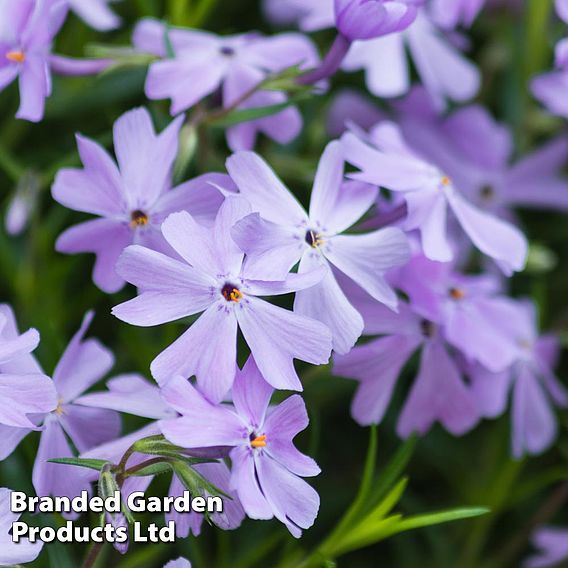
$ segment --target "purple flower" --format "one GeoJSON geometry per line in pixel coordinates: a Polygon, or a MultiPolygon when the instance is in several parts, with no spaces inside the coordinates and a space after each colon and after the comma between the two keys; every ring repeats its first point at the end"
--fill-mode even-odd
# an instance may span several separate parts
{"type": "Polygon", "coordinates": [[[26,539],[22,539],[19,543],[13,543],[11,534],[12,524],[20,518],[21,514],[12,513],[10,507],[10,498],[11,490],[4,488],[0,488],[0,566],[9,566],[23,564],[31,562],[37,558],[41,551],[43,546],[43,542],[39,541],[32,543],[26,539]]]}
{"type": "Polygon", "coordinates": [[[353,123],[366,130],[370,128],[379,122],[387,118],[373,103],[370,99],[362,95],[357,91],[349,89],[342,89],[335,96],[330,106],[327,116],[327,131],[330,137],[335,138],[341,136],[349,126],[353,123]]]}
{"type": "Polygon", "coordinates": [[[377,299],[395,310],[398,298],[383,276],[390,269],[404,264],[409,259],[409,247],[405,235],[397,228],[388,228],[366,234],[341,235],[362,217],[376,199],[377,187],[355,182],[344,183],[344,164],[339,141],[329,143],[323,154],[315,177],[308,214],[262,159],[254,153],[237,153],[227,160],[227,169],[243,196],[249,201],[256,212],[237,223],[232,231],[233,238],[246,254],[249,274],[266,272],[268,266],[274,271],[269,274],[275,279],[284,279],[291,268],[299,262],[299,274],[325,267],[325,275],[319,284],[296,294],[294,309],[297,313],[319,320],[330,328],[333,336],[333,348],[340,353],[347,353],[363,331],[363,319],[349,302],[335,278],[332,267],[342,272],[377,299]]]}
{"type": "Polygon", "coordinates": [[[532,544],[540,551],[528,559],[523,564],[523,568],[551,568],[555,566],[559,566],[568,559],[568,529],[556,527],[541,527],[535,531],[532,540],[532,544]]]}
{"type": "Polygon", "coordinates": [[[419,7],[423,4],[425,0],[334,0],[336,24],[338,31],[350,41],[370,39],[401,31],[409,27],[417,16],[419,7]]]}
{"type": "Polygon", "coordinates": [[[51,93],[51,70],[72,75],[98,73],[110,64],[106,60],[76,60],[65,57],[53,55],[51,51],[52,42],[65,20],[67,13],[67,3],[63,0],[1,0],[0,5],[0,91],[16,79],[19,78],[20,104],[16,117],[34,122],[40,121],[44,113],[45,100],[51,93]]]}
{"type": "MultiPolygon", "coordinates": [[[[194,30],[170,30],[169,35],[175,56],[168,59],[166,45],[166,28],[163,23],[152,20],[143,20],[135,29],[133,41],[136,49],[154,54],[164,58],[150,66],[146,83],[146,95],[151,99],[172,99],[171,114],[175,115],[191,107],[208,95],[221,90],[223,106],[227,108],[237,103],[269,74],[276,73],[294,65],[309,68],[316,66],[318,62],[317,52],[309,39],[299,34],[290,33],[267,37],[254,34],[231,36],[217,36],[212,33],[194,30]]],[[[280,143],[288,143],[299,134],[302,124],[301,116],[297,108],[291,106],[273,115],[233,126],[227,130],[227,141],[232,150],[253,149],[258,132],[262,133],[280,143]]],[[[263,107],[286,102],[286,94],[279,91],[260,90],[237,106],[241,108],[263,107]]]]}
{"type": "Polygon", "coordinates": [[[553,370],[557,363],[560,347],[558,338],[551,334],[538,336],[536,309],[532,303],[503,300],[508,305],[508,313],[504,313],[498,326],[515,341],[517,348],[516,358],[510,368],[501,373],[491,373],[482,367],[475,367],[469,370],[473,390],[481,415],[491,417],[503,412],[506,402],[506,393],[512,389],[512,449],[514,457],[519,458],[524,454],[540,454],[552,445],[557,433],[557,423],[552,409],[554,404],[563,408],[568,407],[568,392],[555,376],[553,370]]]}
{"type": "Polygon", "coordinates": [[[120,18],[110,9],[109,4],[115,0],[66,0],[73,11],[88,24],[95,29],[103,31],[110,30],[116,28],[120,25],[120,18]]]}
{"type": "Polygon", "coordinates": [[[561,175],[568,156],[568,142],[564,136],[550,142],[516,162],[512,162],[513,144],[511,132],[503,125],[494,120],[485,108],[475,105],[463,108],[442,119],[435,116],[424,92],[416,92],[400,110],[400,124],[406,139],[414,148],[448,175],[459,190],[473,203],[483,210],[494,213],[506,219],[514,218],[513,208],[522,207],[568,210],[568,181],[561,175]]]}
{"type": "Polygon", "coordinates": [[[233,389],[233,406],[214,405],[204,397],[187,381],[179,377],[172,378],[163,388],[164,399],[182,414],[180,418],[160,421],[160,427],[165,437],[173,443],[185,447],[204,447],[229,446],[232,464],[231,485],[236,491],[248,516],[254,519],[269,519],[275,517],[285,524],[293,536],[301,537],[301,529],[307,529],[313,524],[319,508],[319,497],[315,490],[299,477],[310,477],[319,474],[320,470],[314,461],[297,450],[292,441],[295,436],[307,427],[309,421],[304,403],[299,395],[293,395],[277,406],[268,408],[273,389],[265,382],[251,356],[242,371],[238,370],[233,389]]]}
{"type": "Polygon", "coordinates": [[[365,294],[354,289],[350,297],[365,318],[365,335],[379,335],[380,337],[353,349],[348,355],[337,355],[334,359],[334,373],[340,376],[357,380],[359,384],[351,409],[354,420],[363,425],[380,423],[390,402],[399,375],[414,352],[421,348],[421,354],[418,372],[398,419],[397,432],[403,438],[414,432],[425,434],[437,420],[453,435],[462,435],[478,423],[479,415],[474,397],[465,383],[460,368],[444,343],[444,327],[422,316],[412,305],[400,301],[398,313],[392,312],[365,294]]]}
{"type": "Polygon", "coordinates": [[[405,51],[408,49],[422,83],[435,100],[437,108],[444,109],[446,99],[459,102],[468,101],[477,94],[480,84],[480,75],[478,69],[460,53],[459,49],[448,40],[426,14],[425,9],[421,9],[414,22],[406,31],[367,41],[353,43],[342,65],[343,69],[349,71],[365,70],[366,84],[370,92],[379,97],[396,97],[404,94],[410,89],[410,70],[405,51]]]}
{"type": "Polygon", "coordinates": [[[171,561],[164,565],[164,568],[191,568],[191,563],[187,560],[184,558],[180,558],[171,561]]]}
{"type": "Polygon", "coordinates": [[[10,306],[1,303],[0,308],[0,461],[10,455],[15,448],[31,429],[38,429],[34,419],[35,415],[50,412],[57,407],[57,397],[52,381],[44,374],[31,353],[39,343],[39,334],[34,328],[19,335],[13,311],[10,306]]]}
{"type": "Polygon", "coordinates": [[[83,339],[94,314],[90,311],[86,315],[78,332],[74,335],[56,367],[53,376],[53,384],[57,392],[58,401],[56,410],[43,417],[43,428],[32,476],[34,487],[39,496],[53,495],[76,496],[85,488],[86,470],[47,462],[51,459],[56,458],[74,457],[75,453],[69,443],[68,437],[80,453],[109,440],[116,438],[120,431],[120,422],[119,415],[112,411],[81,406],[77,401],[81,394],[102,378],[113,365],[114,358],[111,352],[95,339],[83,339]]]}
{"type": "Polygon", "coordinates": [[[568,39],[564,39],[557,44],[556,49],[556,66],[557,70],[543,74],[533,79],[531,87],[533,94],[540,102],[546,106],[551,113],[568,118],[568,98],[565,93],[568,91],[568,39]]]}
{"type": "Polygon", "coordinates": [[[347,161],[357,166],[362,172],[349,175],[355,179],[379,185],[396,192],[401,192],[405,199],[408,213],[404,226],[406,230],[416,230],[420,232],[422,247],[426,256],[432,260],[446,262],[453,258],[452,244],[445,231],[448,205],[463,230],[479,250],[496,261],[505,273],[522,270],[526,262],[527,244],[525,237],[516,227],[484,212],[467,201],[447,174],[421,157],[408,147],[397,126],[383,121],[373,129],[367,140],[363,140],[350,132],[341,137],[347,161]]]}
{"type": "Polygon", "coordinates": [[[230,388],[235,376],[237,328],[240,328],[263,375],[276,388],[298,390],[302,387],[293,365],[294,357],[317,365],[327,362],[331,348],[331,335],[327,327],[319,322],[291,312],[263,301],[257,296],[285,294],[312,286],[324,277],[323,269],[304,274],[289,274],[286,280],[276,281],[271,277],[272,267],[267,263],[264,275],[257,270],[251,277],[243,253],[231,239],[230,230],[237,221],[251,212],[249,203],[241,197],[228,197],[221,207],[212,230],[198,224],[188,212],[171,214],[162,225],[163,235],[180,256],[183,262],[140,246],[129,246],[118,261],[117,269],[124,278],[138,287],[140,296],[113,308],[113,314],[122,320],[135,325],[153,326],[203,312],[194,324],[152,362],[151,373],[161,385],[175,375],[196,376],[200,388],[211,400],[221,401],[230,388]],[[195,345],[207,345],[207,349],[196,349],[195,345]]]}
{"type": "Polygon", "coordinates": [[[486,0],[433,0],[430,7],[432,18],[439,26],[445,29],[453,29],[461,25],[466,27],[470,27],[485,4],[486,0]]]}
{"type": "Polygon", "coordinates": [[[178,148],[178,137],[183,118],[179,117],[157,136],[147,109],[140,108],[123,114],[114,124],[114,147],[118,162],[118,167],[109,155],[94,142],[77,134],[77,143],[84,169],[63,169],[57,175],[52,190],[53,198],[70,209],[93,214],[100,217],[72,227],[60,235],[56,244],[57,251],[68,253],[91,252],[97,255],[93,273],[93,281],[105,292],[116,292],[126,283],[115,271],[116,261],[126,246],[135,243],[170,254],[175,254],[160,234],[160,224],[173,211],[188,210],[201,221],[212,221],[224,198],[217,186],[224,183],[226,176],[207,174],[171,189],[171,172],[178,148]]]}
{"type": "Polygon", "coordinates": [[[555,0],[555,3],[556,11],[558,15],[564,22],[568,23],[568,0],[555,0]]]}
{"type": "Polygon", "coordinates": [[[335,23],[335,17],[334,0],[265,0],[263,6],[268,19],[272,22],[278,24],[286,24],[298,21],[300,30],[307,32],[316,31],[321,29],[333,27],[335,23]]]}

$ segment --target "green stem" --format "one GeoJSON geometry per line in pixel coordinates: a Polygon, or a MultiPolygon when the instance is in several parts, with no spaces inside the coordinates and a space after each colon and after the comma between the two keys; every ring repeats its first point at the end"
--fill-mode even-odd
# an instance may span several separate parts
{"type": "Polygon", "coordinates": [[[90,549],[83,563],[82,568],[92,568],[95,564],[99,555],[103,549],[104,543],[94,543],[90,549]]]}
{"type": "Polygon", "coordinates": [[[12,181],[17,182],[22,175],[25,171],[25,167],[21,164],[19,162],[4,145],[0,141],[0,168],[3,169],[8,176],[12,181]]]}

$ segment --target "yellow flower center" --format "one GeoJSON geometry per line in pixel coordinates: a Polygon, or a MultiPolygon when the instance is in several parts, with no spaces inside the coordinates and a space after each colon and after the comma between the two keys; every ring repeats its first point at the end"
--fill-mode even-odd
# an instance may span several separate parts
{"type": "Polygon", "coordinates": [[[242,299],[244,295],[234,284],[226,283],[221,292],[226,301],[238,303],[242,299]]]}
{"type": "Polygon", "coordinates": [[[59,399],[55,410],[55,414],[58,416],[62,416],[64,413],[63,404],[63,400],[61,399],[59,399]]]}
{"type": "Polygon", "coordinates": [[[449,176],[445,175],[443,176],[442,176],[440,181],[441,181],[442,186],[449,186],[451,183],[451,179],[449,176]]]}
{"type": "Polygon", "coordinates": [[[308,230],[306,233],[305,238],[306,243],[313,248],[316,248],[320,246],[325,242],[322,235],[312,230],[308,230]]]}
{"type": "Polygon", "coordinates": [[[257,436],[253,439],[252,439],[250,443],[253,448],[265,447],[267,444],[266,439],[266,435],[259,435],[261,436],[257,436]]]}
{"type": "Polygon", "coordinates": [[[449,296],[454,300],[459,301],[457,300],[462,300],[466,295],[465,291],[461,289],[453,287],[449,289],[449,296]]]}
{"type": "Polygon", "coordinates": [[[149,223],[149,219],[148,215],[144,212],[140,210],[136,210],[131,213],[130,228],[134,228],[147,225],[149,223]]]}
{"type": "Polygon", "coordinates": [[[5,58],[13,62],[19,63],[23,63],[26,59],[26,56],[24,52],[19,50],[14,50],[6,53],[5,58]]]}

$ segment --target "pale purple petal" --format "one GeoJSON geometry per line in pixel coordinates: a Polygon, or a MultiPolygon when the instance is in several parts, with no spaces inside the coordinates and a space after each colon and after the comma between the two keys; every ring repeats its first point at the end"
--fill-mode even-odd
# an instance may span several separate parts
{"type": "Polygon", "coordinates": [[[232,398],[235,408],[240,416],[247,418],[252,426],[258,427],[264,423],[265,415],[274,389],[263,378],[252,356],[249,357],[242,370],[237,370],[236,376],[232,391],[232,398]]]}
{"type": "Polygon", "coordinates": [[[16,115],[17,118],[24,119],[33,122],[38,122],[43,118],[45,103],[45,99],[50,93],[50,72],[46,61],[42,58],[37,56],[27,58],[19,74],[20,105],[16,115]]]}
{"type": "Polygon", "coordinates": [[[105,31],[113,29],[119,26],[121,22],[120,18],[113,12],[110,9],[108,5],[112,0],[69,0],[70,6],[80,17],[92,27],[101,31],[105,31]]]}
{"type": "Polygon", "coordinates": [[[258,299],[249,297],[246,305],[236,311],[238,321],[246,341],[264,378],[274,387],[278,389],[303,390],[294,367],[293,359],[299,359],[314,364],[325,364],[329,359],[331,348],[331,334],[328,328],[319,322],[296,314],[258,299]]]}
{"type": "Polygon", "coordinates": [[[19,428],[0,425],[0,461],[4,460],[12,454],[24,437],[28,435],[32,430],[24,428],[19,428]]]}

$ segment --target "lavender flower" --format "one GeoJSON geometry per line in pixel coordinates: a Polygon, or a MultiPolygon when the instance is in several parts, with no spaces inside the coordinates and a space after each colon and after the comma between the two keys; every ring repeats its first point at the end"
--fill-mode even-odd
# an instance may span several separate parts
{"type": "Polygon", "coordinates": [[[51,45],[54,38],[65,21],[68,6],[64,0],[0,0],[0,91],[16,79],[19,78],[20,104],[16,117],[34,122],[40,121],[44,113],[45,100],[51,93],[51,70],[68,75],[98,73],[110,64],[106,60],[77,60],[51,54],[51,45]]]}
{"type": "Polygon", "coordinates": [[[19,335],[13,311],[10,306],[1,303],[0,308],[0,461],[9,456],[25,435],[31,430],[39,429],[33,419],[34,415],[50,412],[57,407],[57,397],[51,380],[44,374],[31,353],[39,343],[39,334],[34,328],[19,335]]]}
{"type": "Polygon", "coordinates": [[[113,314],[124,321],[137,325],[153,326],[203,312],[197,321],[179,338],[152,362],[151,370],[158,383],[163,384],[175,375],[196,376],[200,388],[211,400],[221,401],[231,386],[235,375],[237,326],[241,330],[265,378],[276,388],[301,390],[301,384],[293,365],[294,357],[317,365],[328,361],[331,348],[331,334],[324,324],[259,300],[258,296],[284,294],[313,286],[326,274],[323,269],[304,274],[291,274],[285,280],[277,281],[271,277],[273,267],[267,263],[264,276],[257,270],[251,276],[242,252],[231,239],[230,230],[237,221],[251,212],[248,202],[241,197],[228,197],[220,208],[213,229],[203,227],[187,212],[171,214],[162,225],[163,236],[182,258],[182,262],[140,246],[129,246],[118,261],[117,270],[125,279],[138,287],[140,296],[113,308],[113,314]],[[208,345],[207,350],[195,349],[194,345],[208,345]]]}
{"type": "Polygon", "coordinates": [[[535,531],[532,540],[532,544],[540,551],[528,559],[523,564],[523,568],[551,568],[555,566],[559,566],[568,559],[568,529],[557,527],[541,527],[535,531]]]}
{"type": "Polygon", "coordinates": [[[78,135],[77,142],[80,156],[84,165],[84,169],[63,169],[57,175],[52,190],[54,199],[69,208],[99,216],[99,218],[72,227],[60,235],[56,244],[57,251],[68,253],[91,252],[97,255],[93,273],[93,281],[105,292],[115,292],[124,286],[124,281],[115,271],[116,261],[126,246],[135,243],[170,254],[175,254],[160,234],[160,225],[170,212],[188,210],[202,221],[211,221],[224,198],[217,186],[223,185],[225,176],[207,174],[171,189],[171,171],[177,152],[179,131],[184,117],[178,117],[159,135],[155,134],[150,115],[146,109],[140,108],[123,114],[114,124],[114,144],[119,167],[97,143],[78,135]]]}
{"type": "Polygon", "coordinates": [[[419,6],[423,4],[425,0],[334,0],[336,24],[338,31],[350,41],[370,39],[401,31],[409,27],[416,18],[419,6]]]}
{"type": "Polygon", "coordinates": [[[235,489],[248,516],[255,519],[269,519],[274,516],[284,523],[293,536],[299,537],[303,529],[307,529],[313,524],[319,508],[319,497],[313,488],[300,478],[318,475],[320,469],[312,459],[299,452],[292,443],[292,439],[309,424],[304,403],[299,395],[293,395],[274,408],[268,408],[273,389],[263,379],[251,356],[242,371],[238,370],[233,389],[234,407],[213,404],[204,397],[188,382],[180,377],[173,377],[163,388],[164,398],[181,414],[180,418],[160,421],[160,426],[165,437],[173,443],[185,447],[203,447],[230,446],[232,465],[231,485],[235,489]]]}
{"type": "Polygon", "coordinates": [[[264,0],[264,10],[269,20],[274,23],[279,24],[286,24],[298,21],[300,30],[307,32],[333,27],[335,22],[335,9],[333,0],[264,0]]]}
{"type": "Polygon", "coordinates": [[[164,565],[164,568],[191,568],[191,564],[187,559],[183,558],[179,558],[171,561],[164,565]]]}
{"type": "Polygon", "coordinates": [[[347,353],[361,334],[363,327],[362,317],[351,305],[335,279],[332,267],[347,275],[379,301],[395,310],[398,299],[383,277],[390,268],[403,265],[409,259],[409,248],[405,235],[398,228],[388,228],[366,234],[348,235],[341,234],[358,221],[375,201],[377,194],[376,187],[356,182],[344,183],[344,164],[339,142],[331,142],[323,153],[315,178],[308,214],[262,159],[254,153],[237,153],[227,160],[227,170],[243,195],[257,212],[238,222],[232,230],[233,238],[247,255],[249,274],[266,272],[266,266],[274,270],[270,274],[276,279],[284,279],[291,268],[299,262],[299,274],[321,267],[325,267],[325,276],[319,284],[296,294],[294,309],[297,313],[317,319],[329,327],[333,336],[333,347],[339,353],[347,353]]]}
{"type": "Polygon", "coordinates": [[[43,546],[43,542],[39,541],[32,543],[26,539],[22,539],[19,543],[13,543],[11,533],[12,523],[18,520],[20,515],[11,512],[10,505],[10,498],[11,490],[4,488],[0,488],[0,566],[9,566],[23,564],[31,562],[37,558],[41,551],[43,546]]]}
{"type": "Polygon", "coordinates": [[[454,255],[446,230],[447,207],[450,207],[461,227],[477,248],[496,261],[506,274],[523,269],[526,261],[527,243],[522,233],[515,227],[484,212],[471,204],[461,195],[449,176],[411,150],[403,139],[397,126],[383,121],[372,130],[366,141],[349,132],[342,137],[346,160],[363,170],[349,177],[383,186],[393,191],[401,192],[405,199],[408,213],[404,226],[406,230],[419,230],[424,254],[433,261],[448,262],[454,255]]]}
{"type": "Polygon", "coordinates": [[[110,9],[109,4],[116,0],[66,0],[73,11],[88,24],[92,27],[101,31],[105,31],[117,28],[120,24],[120,18],[110,9]]]}
{"type": "Polygon", "coordinates": [[[545,144],[534,152],[523,157],[518,162],[512,162],[513,147],[512,134],[505,126],[495,121],[486,109],[475,104],[458,110],[442,120],[436,115],[426,93],[417,90],[400,107],[400,124],[405,137],[413,148],[446,173],[465,196],[478,207],[506,219],[514,218],[514,208],[521,207],[568,210],[568,182],[561,173],[568,156],[568,141],[562,137],[545,144]]]}
{"type": "Polygon", "coordinates": [[[422,82],[434,99],[439,110],[445,107],[445,99],[460,102],[468,101],[478,92],[480,84],[480,75],[478,69],[461,54],[458,48],[446,39],[429,17],[423,7],[411,26],[404,32],[362,42],[354,42],[342,64],[343,70],[352,71],[364,69],[367,87],[372,94],[381,97],[396,97],[406,93],[410,86],[410,70],[405,51],[408,50],[422,82]]]}
{"type": "Polygon", "coordinates": [[[558,338],[550,333],[539,337],[536,311],[533,303],[505,300],[508,304],[508,311],[499,323],[500,329],[508,333],[515,342],[517,347],[516,358],[510,368],[501,373],[494,374],[481,367],[475,367],[469,371],[474,393],[481,415],[493,416],[502,412],[506,403],[506,393],[512,389],[512,450],[515,457],[519,458],[524,454],[540,454],[552,444],[557,435],[557,423],[552,409],[554,404],[563,408],[568,407],[568,392],[555,376],[553,370],[556,365],[560,349],[558,338]]]}
{"type": "Polygon", "coordinates": [[[471,26],[487,0],[433,0],[430,7],[432,18],[438,25],[444,29],[453,29],[460,25],[467,27],[471,26]]]}
{"type": "Polygon", "coordinates": [[[555,54],[556,70],[544,74],[534,78],[531,85],[533,94],[540,102],[546,106],[551,113],[568,118],[568,99],[565,94],[568,90],[568,39],[564,39],[557,44],[555,54]]]}
{"type": "MultiPolygon", "coordinates": [[[[174,52],[174,58],[167,58],[165,25],[155,20],[143,20],[135,29],[133,41],[136,49],[157,55],[163,59],[150,66],[146,86],[146,95],[151,99],[172,99],[171,114],[175,115],[191,107],[208,95],[221,88],[223,107],[253,108],[269,106],[287,101],[285,93],[277,91],[259,91],[243,100],[268,74],[276,73],[294,65],[304,68],[314,67],[318,62],[317,52],[311,41],[302,35],[289,33],[266,38],[256,34],[249,34],[223,37],[197,30],[170,30],[169,36],[174,52]]],[[[288,143],[301,131],[302,121],[299,111],[294,107],[289,107],[273,115],[233,126],[227,130],[227,141],[232,150],[253,149],[258,132],[262,133],[280,143],[288,143]]]]}

